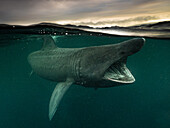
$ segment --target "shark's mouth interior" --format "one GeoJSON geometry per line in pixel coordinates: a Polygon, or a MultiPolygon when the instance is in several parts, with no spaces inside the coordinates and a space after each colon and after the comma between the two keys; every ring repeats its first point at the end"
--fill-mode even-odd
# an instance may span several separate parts
{"type": "Polygon", "coordinates": [[[121,83],[132,83],[136,80],[135,79],[129,70],[126,66],[126,62],[127,58],[124,58],[112,64],[106,71],[103,78],[107,80],[113,81],[121,83]]]}

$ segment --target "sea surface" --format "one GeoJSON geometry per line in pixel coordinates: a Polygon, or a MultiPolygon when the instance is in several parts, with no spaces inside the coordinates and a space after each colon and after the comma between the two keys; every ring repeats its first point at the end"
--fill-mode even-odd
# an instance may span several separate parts
{"type": "MultiPolygon", "coordinates": [[[[129,37],[95,34],[69,34],[66,32],[62,34],[55,33],[51,34],[40,31],[42,33],[36,34],[31,32],[22,34],[22,31],[18,30],[15,34],[15,32],[10,33],[1,31],[0,38],[0,128],[170,128],[170,39],[145,38],[146,40],[145,46],[137,53],[129,57],[128,60],[127,66],[134,76],[136,80],[135,83],[127,85],[108,88],[101,88],[97,89],[84,87],[73,84],[64,96],[52,121],[49,121],[48,116],[48,107],[51,94],[57,82],[52,82],[41,78],[34,73],[30,74],[32,70],[27,60],[27,56],[32,52],[41,49],[43,41],[42,38],[45,35],[51,35],[55,41],[58,47],[71,48],[94,46],[118,43],[135,37],[127,36],[129,37]]],[[[30,31],[34,31],[33,27],[30,31]]]]}

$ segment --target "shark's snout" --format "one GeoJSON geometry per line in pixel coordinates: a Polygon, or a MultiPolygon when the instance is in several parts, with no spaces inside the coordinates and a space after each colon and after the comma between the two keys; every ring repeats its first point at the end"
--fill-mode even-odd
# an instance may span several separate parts
{"type": "Polygon", "coordinates": [[[134,46],[138,52],[141,48],[142,48],[145,42],[145,39],[143,38],[136,38],[138,39],[134,39],[134,44],[135,42],[134,46]]]}
{"type": "Polygon", "coordinates": [[[132,39],[124,42],[122,44],[121,42],[120,49],[120,54],[123,54],[123,56],[129,56],[137,52],[142,48],[145,43],[145,39],[143,38],[134,38],[136,39],[132,39]]]}
{"type": "Polygon", "coordinates": [[[129,41],[129,44],[128,44],[130,48],[132,54],[133,54],[139,51],[143,46],[145,42],[145,39],[143,38],[134,38],[136,39],[132,39],[130,43],[129,41]]]}

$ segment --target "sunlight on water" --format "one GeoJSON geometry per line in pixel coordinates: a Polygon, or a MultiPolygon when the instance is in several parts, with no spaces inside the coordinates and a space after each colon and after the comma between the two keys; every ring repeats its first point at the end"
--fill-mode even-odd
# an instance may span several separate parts
{"type": "Polygon", "coordinates": [[[170,38],[170,33],[168,33],[164,31],[155,31],[139,30],[129,30],[131,29],[127,30],[129,29],[125,30],[123,30],[117,29],[119,30],[113,29],[81,29],[83,30],[91,32],[97,32],[107,34],[115,35],[128,36],[135,36],[146,37],[150,36],[148,37],[164,38],[170,38]]]}

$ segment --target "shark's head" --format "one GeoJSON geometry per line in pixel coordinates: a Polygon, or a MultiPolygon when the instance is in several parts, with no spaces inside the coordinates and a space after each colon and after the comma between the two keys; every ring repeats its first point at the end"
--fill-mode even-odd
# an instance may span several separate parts
{"type": "Polygon", "coordinates": [[[82,62],[83,67],[86,67],[86,70],[84,71],[85,77],[96,79],[96,81],[103,79],[105,80],[112,81],[120,83],[132,83],[136,80],[135,79],[129,70],[126,66],[127,58],[128,56],[132,55],[140,50],[144,44],[145,40],[144,38],[135,38],[121,43],[109,45],[102,46],[91,48],[91,52],[92,51],[88,56],[87,54],[87,58],[90,60],[83,64],[82,62]]]}
{"type": "Polygon", "coordinates": [[[121,43],[118,44],[119,53],[118,51],[118,53],[120,57],[119,58],[119,59],[111,63],[111,64],[105,71],[103,78],[104,79],[117,82],[122,83],[132,83],[136,80],[135,79],[134,77],[126,66],[127,58],[128,56],[132,55],[140,50],[144,44],[145,40],[144,38],[137,38],[121,43]]]}

